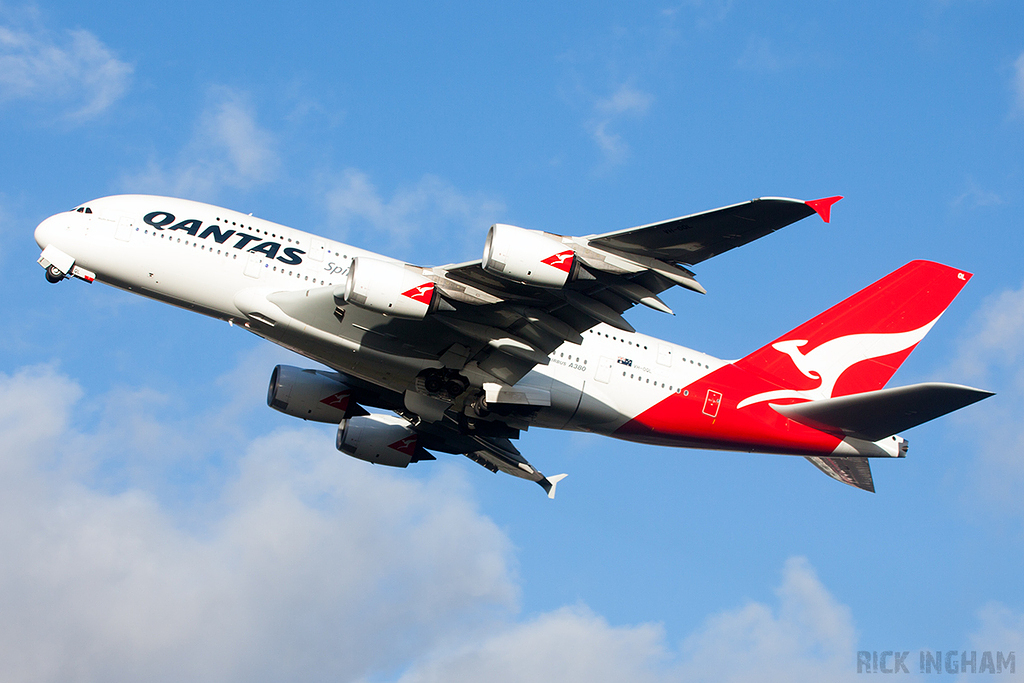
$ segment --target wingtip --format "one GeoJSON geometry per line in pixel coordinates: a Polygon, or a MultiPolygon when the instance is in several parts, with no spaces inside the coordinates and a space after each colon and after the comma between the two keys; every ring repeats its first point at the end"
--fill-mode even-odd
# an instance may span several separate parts
{"type": "Polygon", "coordinates": [[[807,206],[814,210],[822,219],[826,223],[830,223],[830,215],[831,207],[837,202],[843,198],[843,196],[833,196],[804,202],[807,206]]]}

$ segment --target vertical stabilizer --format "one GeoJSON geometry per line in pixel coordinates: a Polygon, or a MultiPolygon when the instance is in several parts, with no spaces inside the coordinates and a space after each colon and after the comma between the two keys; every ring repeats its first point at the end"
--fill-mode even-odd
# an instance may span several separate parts
{"type": "Polygon", "coordinates": [[[822,399],[881,389],[970,279],[970,273],[930,261],[913,261],[740,360],[735,364],[744,370],[763,377],[778,385],[780,390],[749,397],[739,407],[764,400],[787,398],[822,399]]]}

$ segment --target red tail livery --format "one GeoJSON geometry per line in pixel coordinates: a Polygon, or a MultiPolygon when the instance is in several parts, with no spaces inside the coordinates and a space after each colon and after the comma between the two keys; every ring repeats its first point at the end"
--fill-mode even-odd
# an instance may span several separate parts
{"type": "MultiPolygon", "coordinates": [[[[915,260],[736,362],[722,365],[630,420],[617,431],[619,436],[645,442],[803,455],[830,474],[818,458],[905,456],[907,443],[895,433],[987,397],[991,393],[954,385],[932,383],[903,388],[897,393],[880,391],[965,285],[972,274],[937,263],[915,260]],[[869,423],[871,417],[884,426],[881,433],[869,423]],[[891,413],[906,415],[907,419],[892,421],[891,413]]],[[[839,480],[873,490],[866,462],[859,463],[867,481],[839,480]]]]}

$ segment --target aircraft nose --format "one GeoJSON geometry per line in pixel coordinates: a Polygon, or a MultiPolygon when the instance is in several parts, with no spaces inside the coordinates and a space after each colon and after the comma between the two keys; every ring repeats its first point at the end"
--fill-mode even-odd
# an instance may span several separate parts
{"type": "Polygon", "coordinates": [[[58,222],[59,214],[48,218],[41,222],[34,231],[34,237],[37,244],[41,249],[45,249],[56,237],[57,227],[56,223],[58,222]]]}

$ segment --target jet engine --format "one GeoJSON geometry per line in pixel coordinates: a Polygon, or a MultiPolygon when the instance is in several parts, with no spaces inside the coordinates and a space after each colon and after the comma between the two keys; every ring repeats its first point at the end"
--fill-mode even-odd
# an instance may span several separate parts
{"type": "Polygon", "coordinates": [[[358,256],[352,262],[344,288],[344,301],[379,313],[402,318],[420,319],[437,310],[454,310],[446,304],[432,281],[422,275],[399,264],[358,256]]]}
{"type": "Polygon", "coordinates": [[[504,224],[496,224],[491,226],[486,239],[482,262],[483,269],[497,276],[543,287],[558,288],[578,278],[580,267],[575,252],[554,235],[504,224]]]}
{"type": "Polygon", "coordinates": [[[419,437],[408,421],[397,416],[373,414],[345,419],[340,423],[336,439],[336,446],[338,450],[356,458],[376,464],[405,468],[412,462],[436,459],[419,445],[419,437]]]}
{"type": "Polygon", "coordinates": [[[367,414],[365,410],[352,399],[352,391],[339,374],[319,370],[305,369],[284,365],[277,365],[273,371],[268,390],[267,402],[269,406],[285,414],[313,421],[337,424],[347,417],[367,414]]]}

